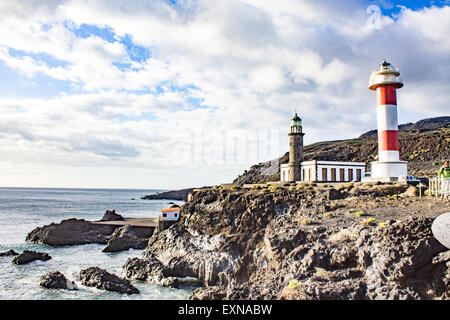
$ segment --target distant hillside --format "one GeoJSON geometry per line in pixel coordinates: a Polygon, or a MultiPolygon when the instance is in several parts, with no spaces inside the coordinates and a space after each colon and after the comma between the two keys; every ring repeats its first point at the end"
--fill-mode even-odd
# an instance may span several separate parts
{"type": "MultiPolygon", "coordinates": [[[[442,117],[428,118],[419,121],[415,123],[410,123],[399,125],[399,130],[427,130],[445,128],[450,128],[450,116],[444,116],[442,117]]],[[[371,137],[377,135],[377,129],[371,130],[358,137],[360,138],[371,137]]]]}
{"type": "MultiPolygon", "coordinates": [[[[408,173],[418,176],[434,176],[441,165],[444,159],[449,159],[450,129],[450,117],[443,117],[431,118],[421,120],[415,123],[404,124],[399,126],[400,153],[400,159],[408,161],[408,173]]],[[[370,170],[370,162],[375,160],[378,152],[377,145],[377,130],[371,130],[354,139],[319,142],[304,147],[305,160],[354,161],[366,162],[367,169],[370,170]]],[[[234,184],[257,183],[261,183],[279,180],[279,164],[288,163],[288,152],[278,159],[258,164],[253,166],[233,181],[234,184]]]]}

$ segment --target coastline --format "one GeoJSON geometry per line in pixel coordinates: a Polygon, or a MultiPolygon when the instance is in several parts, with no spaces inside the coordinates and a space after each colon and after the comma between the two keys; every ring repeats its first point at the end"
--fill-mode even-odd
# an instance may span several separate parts
{"type": "MultiPolygon", "coordinates": [[[[0,253],[12,249],[19,253],[28,250],[48,253],[53,259],[44,262],[38,260],[27,265],[18,266],[11,263],[13,256],[7,257],[0,257],[0,276],[2,280],[0,284],[0,299],[5,300],[11,299],[16,300],[28,299],[35,300],[99,300],[143,299],[147,300],[158,299],[185,299],[189,297],[191,290],[164,288],[152,284],[132,281],[133,285],[142,293],[130,296],[82,286],[77,275],[81,270],[96,265],[120,276],[122,275],[122,267],[128,258],[141,256],[143,249],[131,249],[127,251],[111,252],[101,252],[106,245],[100,244],[91,244],[56,247],[29,243],[25,242],[26,235],[34,229],[38,227],[74,217],[87,220],[99,220],[102,216],[106,209],[114,209],[125,216],[146,217],[156,217],[162,208],[168,207],[167,201],[160,200],[142,201],[138,199],[143,190],[102,190],[72,189],[4,188],[0,190],[0,253]],[[63,290],[46,289],[39,286],[40,277],[51,271],[60,270],[69,280],[74,280],[81,289],[75,292],[63,290]]],[[[160,190],[144,190],[148,193],[160,190]]]]}
{"type": "Polygon", "coordinates": [[[190,299],[235,299],[368,300],[388,299],[392,300],[449,299],[450,272],[446,266],[449,257],[447,249],[435,239],[431,232],[431,223],[437,215],[448,211],[447,202],[440,202],[428,197],[419,197],[417,188],[403,184],[387,183],[346,183],[335,189],[329,185],[317,185],[313,183],[262,188],[234,188],[218,187],[195,191],[192,199],[183,206],[179,223],[152,237],[141,258],[128,259],[124,269],[128,278],[162,284],[187,276],[199,279],[204,285],[193,292],[190,299]]]}
{"type": "MultiPolygon", "coordinates": [[[[425,197],[419,198],[415,187],[390,183],[345,183],[336,189],[329,185],[305,184],[251,188],[229,187],[217,187],[194,190],[192,200],[181,206],[181,217],[178,223],[150,236],[141,250],[132,249],[115,253],[101,253],[104,243],[56,247],[30,243],[8,248],[2,244],[1,248],[22,250],[26,248],[47,252],[55,258],[45,262],[36,262],[22,268],[33,272],[36,280],[43,275],[43,270],[53,265],[74,263],[68,256],[78,251],[79,266],[60,270],[69,280],[74,281],[82,290],[76,293],[60,293],[59,298],[69,299],[86,297],[88,292],[100,294],[99,289],[86,289],[77,276],[81,268],[102,267],[132,284],[142,294],[132,294],[134,300],[143,298],[155,290],[184,299],[336,299],[449,299],[448,285],[449,273],[445,266],[449,258],[446,249],[431,235],[431,223],[436,216],[447,210],[447,204],[425,197]],[[385,283],[373,269],[392,276],[385,283]],[[108,267],[101,259],[115,259],[117,264],[108,267]],[[88,251],[90,259],[85,258],[88,251]]],[[[124,299],[124,294],[100,292],[110,299],[124,299]]],[[[55,298],[43,289],[37,289],[42,299],[55,298]]],[[[0,262],[11,270],[12,266],[2,258],[0,262]]],[[[38,282],[29,284],[36,290],[38,282]]],[[[81,229],[73,228],[73,234],[81,229]]]]}

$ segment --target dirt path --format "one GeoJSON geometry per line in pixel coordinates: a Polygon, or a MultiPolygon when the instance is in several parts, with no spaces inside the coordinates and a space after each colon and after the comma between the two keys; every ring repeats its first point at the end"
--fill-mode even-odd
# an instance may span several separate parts
{"type": "Polygon", "coordinates": [[[325,214],[320,217],[314,217],[315,221],[323,225],[334,225],[347,226],[361,221],[368,218],[374,218],[377,224],[390,219],[396,219],[401,220],[410,217],[429,217],[434,218],[442,214],[450,211],[450,201],[427,197],[418,198],[398,198],[390,199],[386,197],[373,198],[367,197],[361,197],[357,199],[353,198],[334,201],[335,210],[331,209],[329,215],[325,214]],[[365,214],[362,216],[357,216],[356,213],[361,211],[365,214]]]}

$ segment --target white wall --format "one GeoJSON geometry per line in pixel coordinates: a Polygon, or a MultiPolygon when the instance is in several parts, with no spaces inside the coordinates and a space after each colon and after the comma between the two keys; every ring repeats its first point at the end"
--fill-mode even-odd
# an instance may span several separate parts
{"type": "Polygon", "coordinates": [[[318,177],[319,181],[327,181],[331,182],[332,180],[332,169],[336,169],[335,180],[337,182],[341,182],[341,169],[345,170],[344,171],[344,181],[349,181],[357,178],[357,170],[361,170],[361,175],[360,173],[361,178],[364,177],[365,169],[364,167],[354,166],[338,166],[322,165],[318,165],[318,177]],[[327,174],[325,178],[322,174],[323,172],[323,167],[327,169],[327,174]],[[352,170],[353,174],[351,178],[349,171],[350,170],[352,170]]]}
{"type": "Polygon", "coordinates": [[[290,181],[289,177],[290,171],[288,166],[286,164],[280,166],[280,181],[284,182],[286,181],[290,181]]]}
{"type": "Polygon", "coordinates": [[[340,175],[340,169],[344,169],[344,181],[351,181],[357,177],[357,170],[360,169],[361,171],[361,178],[364,177],[365,171],[365,165],[361,163],[345,162],[338,162],[328,161],[324,162],[318,161],[317,163],[314,161],[309,161],[307,162],[303,162],[301,168],[303,174],[303,169],[305,170],[304,181],[315,181],[317,176],[317,182],[323,181],[332,182],[332,169],[336,169],[336,182],[342,182],[340,175]],[[327,171],[326,177],[323,177],[322,172],[325,167],[327,171]],[[349,169],[353,171],[353,176],[350,180],[349,169]]]}
{"type": "MultiPolygon", "coordinates": [[[[344,181],[350,181],[357,178],[357,169],[361,169],[361,178],[364,177],[365,171],[365,165],[361,163],[355,162],[338,162],[328,161],[324,162],[318,161],[307,161],[302,163],[300,167],[301,173],[302,181],[316,181],[316,176],[318,182],[323,181],[331,182],[331,169],[336,169],[336,182],[343,182],[340,178],[340,169],[344,169],[344,181]],[[327,169],[327,176],[322,178],[322,171],[323,167],[327,169]],[[349,174],[349,169],[353,170],[353,176],[351,180],[349,174]],[[316,165],[317,167],[317,173],[316,170],[316,165]]],[[[289,181],[289,169],[286,163],[280,166],[280,181],[289,181]]]]}
{"type": "Polygon", "coordinates": [[[171,212],[167,212],[161,213],[161,216],[163,221],[175,221],[179,219],[180,212],[173,211],[171,212]],[[166,215],[166,217],[163,216],[166,215]]]}

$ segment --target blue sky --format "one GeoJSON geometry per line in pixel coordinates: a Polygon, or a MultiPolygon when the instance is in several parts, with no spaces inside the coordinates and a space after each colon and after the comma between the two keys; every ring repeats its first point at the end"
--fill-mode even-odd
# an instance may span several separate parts
{"type": "Polygon", "coordinates": [[[306,145],[317,141],[352,138],[376,127],[375,96],[366,87],[371,70],[384,58],[399,66],[406,85],[399,92],[399,121],[403,123],[448,114],[450,55],[450,10],[448,1],[311,1],[289,0],[278,3],[269,0],[183,1],[56,0],[48,2],[29,1],[0,3],[0,105],[0,144],[4,155],[0,160],[0,186],[72,187],[170,188],[216,184],[229,181],[253,164],[275,158],[287,150],[288,142],[286,134],[292,112],[295,108],[303,119],[306,145]]]}
{"type": "Polygon", "coordinates": [[[448,6],[449,2],[445,0],[436,0],[438,1],[431,0],[427,1],[411,0],[389,1],[384,1],[374,0],[372,1],[368,1],[369,4],[374,4],[380,6],[381,10],[384,15],[388,15],[392,18],[396,18],[396,17],[400,12],[403,6],[404,7],[411,9],[415,11],[420,10],[424,8],[428,8],[432,6],[439,7],[448,6]]]}

